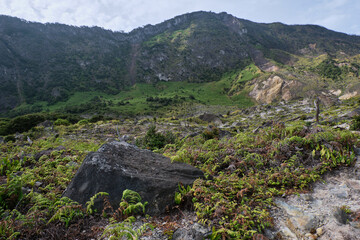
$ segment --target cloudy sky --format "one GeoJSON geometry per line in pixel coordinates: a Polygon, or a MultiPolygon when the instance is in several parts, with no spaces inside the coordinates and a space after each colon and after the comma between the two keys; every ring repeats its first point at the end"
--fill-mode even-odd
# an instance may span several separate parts
{"type": "Polygon", "coordinates": [[[352,34],[360,35],[360,0],[220,0],[125,0],[0,0],[0,14],[15,16],[29,21],[46,22],[57,22],[71,25],[82,26],[98,26],[116,31],[122,30],[126,32],[130,31],[135,28],[143,26],[147,24],[155,24],[181,14],[200,10],[216,12],[227,12],[237,17],[246,19],[257,22],[280,22],[288,24],[317,24],[336,31],[352,34]]]}

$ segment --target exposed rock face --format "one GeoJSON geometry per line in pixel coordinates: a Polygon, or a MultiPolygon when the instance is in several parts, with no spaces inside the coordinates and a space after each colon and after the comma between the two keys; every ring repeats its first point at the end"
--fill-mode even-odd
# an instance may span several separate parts
{"type": "Polygon", "coordinates": [[[122,192],[126,189],[134,190],[139,193],[144,201],[148,201],[147,209],[147,213],[152,214],[159,214],[165,211],[167,206],[173,205],[174,195],[178,188],[178,184],[191,185],[195,179],[203,176],[202,172],[194,167],[183,163],[171,163],[170,159],[147,150],[140,149],[133,145],[123,142],[114,141],[103,145],[97,152],[89,153],[82,164],[75,176],[63,195],[81,203],[84,204],[94,195],[99,192],[107,192],[110,196],[110,200],[114,207],[117,207],[122,197],[122,192]]]}
{"type": "Polygon", "coordinates": [[[283,100],[288,101],[294,98],[296,95],[294,92],[302,85],[300,82],[293,80],[290,81],[282,79],[280,76],[275,75],[260,83],[255,83],[253,90],[248,94],[252,97],[257,101],[261,103],[265,103],[269,104],[276,100],[282,99],[283,100]]]}
{"type": "MultiPolygon", "coordinates": [[[[336,173],[329,173],[325,178],[325,182],[318,182],[314,184],[314,191],[311,193],[290,196],[285,199],[277,199],[275,202],[279,209],[273,211],[276,229],[280,232],[276,234],[268,234],[271,239],[278,239],[279,234],[284,239],[315,239],[326,240],[330,239],[343,240],[349,239],[356,240],[360,240],[360,223],[344,210],[344,208],[354,213],[359,212],[360,208],[359,202],[360,196],[360,156],[359,156],[354,168],[348,168],[340,170],[336,173]]],[[[359,155],[359,149],[355,149],[355,153],[359,155]]]]}
{"type": "Polygon", "coordinates": [[[197,223],[196,223],[192,225],[190,229],[188,229],[180,228],[175,231],[173,235],[173,240],[201,240],[206,239],[206,238],[210,233],[211,235],[211,231],[205,227],[197,223]]]}
{"type": "Polygon", "coordinates": [[[358,95],[358,92],[356,91],[352,92],[350,92],[343,95],[338,98],[341,100],[345,100],[349,99],[358,95]]]}

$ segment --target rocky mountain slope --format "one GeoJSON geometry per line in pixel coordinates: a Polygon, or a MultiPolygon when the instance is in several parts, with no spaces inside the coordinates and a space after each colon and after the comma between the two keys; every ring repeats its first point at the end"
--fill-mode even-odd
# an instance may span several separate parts
{"type": "MultiPolygon", "coordinates": [[[[155,83],[161,81],[207,82],[219,80],[224,74],[243,69],[247,66],[254,63],[262,74],[249,84],[248,92],[255,89],[250,95],[259,102],[269,102],[279,99],[287,100],[299,97],[309,89],[322,90],[331,90],[335,93],[355,95],[360,92],[355,82],[358,80],[359,64],[360,37],[343,34],[312,25],[285,25],[280,23],[262,24],[240,19],[225,13],[195,12],[176,17],[156,25],[148,25],[134,30],[128,33],[114,32],[95,27],[76,27],[59,24],[43,24],[30,22],[7,16],[0,16],[0,103],[0,112],[4,113],[21,104],[32,104],[36,102],[44,102],[49,105],[67,99],[76,92],[98,91],[110,94],[117,94],[137,83],[155,83]],[[274,94],[270,98],[267,90],[274,94]]],[[[235,95],[244,88],[244,82],[238,82],[234,77],[231,88],[224,90],[224,94],[230,96],[235,95]]]]}

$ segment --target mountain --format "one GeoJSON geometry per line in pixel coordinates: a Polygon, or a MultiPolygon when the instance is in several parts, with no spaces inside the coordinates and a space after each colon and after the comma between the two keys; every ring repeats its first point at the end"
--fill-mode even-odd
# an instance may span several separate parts
{"type": "Polygon", "coordinates": [[[315,89],[326,89],[336,92],[352,94],[357,91],[358,74],[360,66],[359,54],[360,50],[360,37],[336,32],[314,25],[286,25],[279,23],[263,24],[237,18],[226,13],[195,12],[179,16],[156,25],[149,25],[135,29],[128,33],[114,32],[97,27],[77,27],[60,24],[44,24],[29,22],[14,17],[0,16],[0,113],[4,113],[22,104],[45,103],[50,106],[60,101],[65,101],[76,92],[96,91],[112,95],[120,93],[137,83],[156,83],[160,81],[199,83],[218,81],[225,74],[243,70],[252,64],[256,66],[259,74],[245,83],[239,80],[239,75],[233,79],[229,88],[223,90],[227,96],[237,95],[247,83],[250,96],[259,102],[269,102],[279,99],[290,100],[315,89]],[[278,94],[269,97],[269,92],[278,94]]]}

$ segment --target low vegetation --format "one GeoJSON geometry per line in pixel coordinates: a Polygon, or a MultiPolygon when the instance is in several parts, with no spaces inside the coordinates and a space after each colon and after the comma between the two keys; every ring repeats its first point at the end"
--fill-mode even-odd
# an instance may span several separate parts
{"type": "MultiPolygon", "coordinates": [[[[8,136],[8,141],[1,143],[0,163],[0,239],[60,239],[121,238],[136,239],[153,228],[151,218],[143,216],[147,205],[138,193],[128,190],[123,192],[123,199],[118,208],[114,210],[107,199],[107,193],[99,193],[89,200],[85,206],[61,196],[88,152],[94,151],[110,137],[116,138],[119,133],[130,135],[129,140],[141,147],[162,153],[175,161],[188,163],[202,170],[205,174],[205,178],[196,180],[193,186],[179,186],[179,190],[174,197],[175,209],[191,209],[196,213],[198,222],[212,229],[211,239],[261,239],[266,228],[271,228],[274,224],[269,209],[273,206],[275,197],[283,196],[309,191],[311,184],[321,178],[323,174],[343,166],[352,166],[355,159],[353,146],[359,146],[357,133],[349,130],[333,128],[339,109],[343,112],[350,111],[359,106],[358,100],[352,100],[334,108],[323,109],[319,125],[309,120],[314,113],[306,114],[300,109],[288,114],[281,112],[277,115],[268,115],[267,119],[261,118],[261,111],[234,111],[220,117],[222,122],[229,127],[211,126],[202,121],[196,121],[192,118],[183,119],[179,117],[142,119],[135,122],[131,119],[111,120],[99,115],[87,120],[56,115],[51,119],[45,115],[29,115],[22,117],[22,122],[32,118],[44,121],[48,119],[53,125],[49,127],[34,124],[23,129],[21,134],[8,136]],[[98,198],[103,204],[104,210],[98,213],[93,206],[98,198]],[[134,227],[135,215],[142,216],[142,224],[134,227]]],[[[355,131],[359,129],[359,118],[339,119],[340,123],[349,123],[355,131]]],[[[10,126],[17,127],[18,118],[2,121],[1,125],[11,132],[10,126]]],[[[267,106],[268,110],[278,106],[267,106]]]]}

